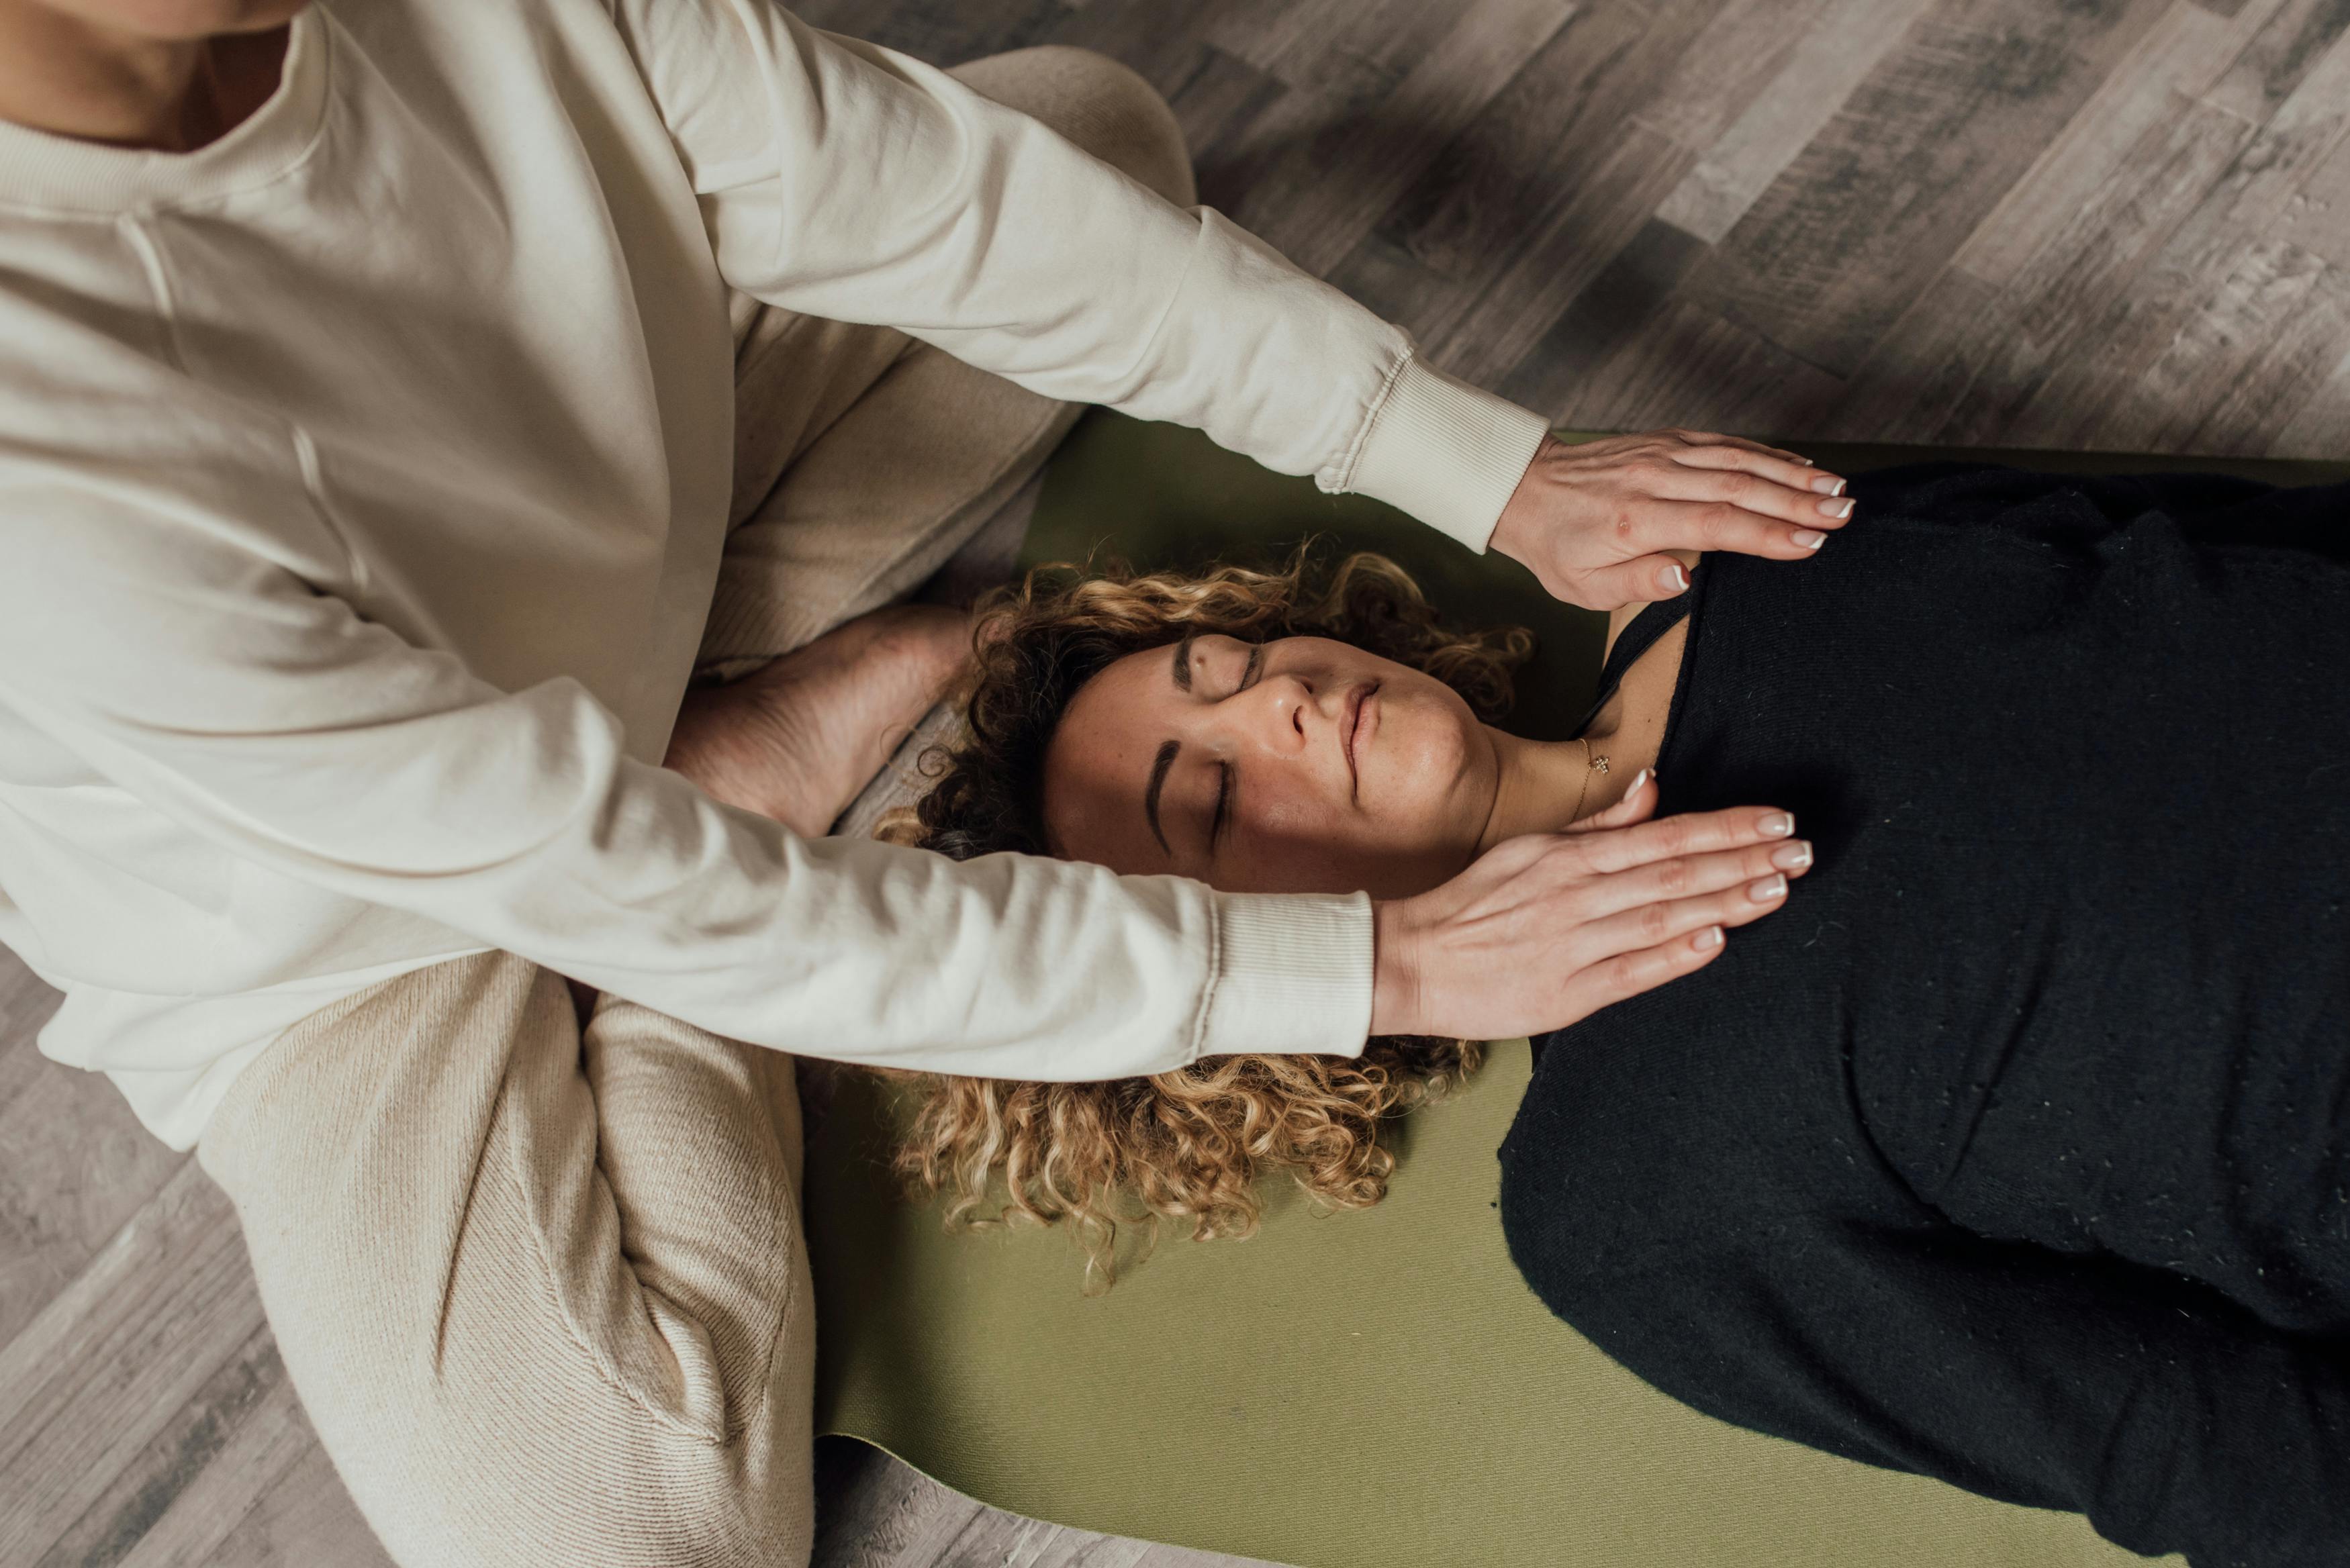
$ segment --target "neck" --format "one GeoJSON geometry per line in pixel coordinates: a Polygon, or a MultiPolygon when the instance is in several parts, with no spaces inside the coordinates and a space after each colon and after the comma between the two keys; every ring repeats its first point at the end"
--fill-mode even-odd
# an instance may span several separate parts
{"type": "MultiPolygon", "coordinates": [[[[1657,764],[1668,725],[1690,628],[1686,618],[1665,631],[1630,664],[1581,739],[1564,742],[1535,742],[1487,728],[1498,765],[1496,799],[1480,848],[1522,834],[1555,831],[1617,805],[1640,771],[1657,764]],[[1596,758],[1606,758],[1610,765],[1603,774],[1592,765],[1596,758]]],[[[1620,612],[1607,650],[1630,617],[1620,612]]]]}
{"type": "Polygon", "coordinates": [[[1613,726],[1596,726],[1585,739],[1560,742],[1534,741],[1488,730],[1500,765],[1494,805],[1479,846],[1480,852],[1507,838],[1533,833],[1553,832],[1606,810],[1620,799],[1644,760],[1619,766],[1610,753],[1613,726]],[[1593,757],[1610,759],[1608,772],[1598,772],[1590,764],[1593,757]]]}
{"type": "Polygon", "coordinates": [[[283,23],[265,31],[182,38],[155,36],[67,14],[42,0],[0,0],[0,119],[56,135],[130,148],[177,152],[193,151],[226,134],[266,100],[276,86],[287,36],[283,23]]]}

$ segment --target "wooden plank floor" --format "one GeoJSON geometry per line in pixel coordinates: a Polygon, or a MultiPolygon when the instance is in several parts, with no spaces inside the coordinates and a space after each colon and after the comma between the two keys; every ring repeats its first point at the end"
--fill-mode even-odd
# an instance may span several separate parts
{"type": "MultiPolygon", "coordinates": [[[[2342,0],[810,0],[808,17],[942,62],[1040,42],[1083,44],[1127,59],[1169,95],[1196,151],[1204,197],[1415,332],[1437,361],[1579,427],[1700,424],[1761,435],[2341,457],[2350,403],[2350,5],[2342,0]]],[[[191,1163],[146,1140],[107,1084],[42,1061],[30,1042],[55,999],[11,961],[0,960],[0,1562],[39,1565],[197,1564],[356,1568],[384,1562],[317,1447],[273,1351],[226,1204],[191,1163]]],[[[825,1459],[823,1564],[879,1568],[1009,1563],[1204,1568],[1217,1560],[993,1515],[874,1456],[825,1459]]]]}

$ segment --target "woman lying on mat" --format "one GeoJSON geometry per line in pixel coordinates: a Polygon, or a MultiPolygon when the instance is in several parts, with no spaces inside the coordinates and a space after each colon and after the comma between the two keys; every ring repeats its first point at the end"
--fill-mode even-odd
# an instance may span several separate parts
{"type": "MultiPolygon", "coordinates": [[[[2196,1565],[2350,1563],[2350,489],[2282,491],[2214,477],[2074,478],[1939,465],[1856,481],[1861,519],[1800,576],[1709,556],[1683,597],[1617,617],[1599,701],[1576,741],[1539,744],[1492,728],[1523,634],[1448,634],[1399,570],[1358,556],[1317,585],[1311,572],[1037,580],[985,622],[972,726],[908,831],[952,856],[1037,850],[1243,888],[1414,893],[1512,836],[1779,802],[1794,814],[1775,841],[1636,868],[1628,847],[1588,867],[1594,915],[1648,902],[1662,874],[1682,896],[1645,933],[1710,966],[1548,1038],[1503,1157],[1503,1220],[1516,1263],[1551,1308],[1661,1390],[1735,1424],[2026,1505],[2080,1511],[2103,1535],[2138,1552],[2184,1552],[2196,1565]]],[[[1152,1080],[1082,1085],[937,1081],[905,1161],[972,1210],[993,1166],[1024,1210],[1101,1226],[1128,1201],[1215,1234],[1247,1229],[1252,1174],[1282,1164],[1332,1203],[1376,1201],[1388,1168],[1373,1138],[1378,1116],[1474,1065],[1473,1045],[1393,1039],[1351,1060],[1227,1057],[1152,1080]]],[[[1655,848],[1709,818],[1654,822],[1655,848]]]]}

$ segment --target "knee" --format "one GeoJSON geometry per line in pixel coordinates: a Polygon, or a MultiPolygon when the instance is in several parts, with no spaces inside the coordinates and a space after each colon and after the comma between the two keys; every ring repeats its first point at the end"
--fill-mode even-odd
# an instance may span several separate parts
{"type": "Polygon", "coordinates": [[[1035,118],[1085,151],[1118,168],[1178,205],[1191,206],[1197,196],[1191,163],[1180,128],[1167,102],[1138,72],[1094,50],[1047,45],[985,57],[956,67],[950,73],[981,94],[1035,118]]]}

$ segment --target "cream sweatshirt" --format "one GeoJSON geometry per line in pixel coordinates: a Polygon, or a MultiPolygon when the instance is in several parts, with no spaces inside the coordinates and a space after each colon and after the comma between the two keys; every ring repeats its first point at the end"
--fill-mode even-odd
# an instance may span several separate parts
{"type": "Polygon", "coordinates": [[[298,16],[277,94],[226,139],[184,156],[101,148],[0,123],[0,938],[67,996],[41,1044],[57,1060],[109,1072],[157,1135],[187,1147],[238,1070],[303,1014],[400,971],[500,948],[726,1035],[791,1052],[956,1073],[1071,1079],[1149,1074],[1221,1052],[1358,1052],[1367,1026],[1372,954],[1365,898],[1222,896],[1192,882],[1009,856],[964,864],[871,842],[800,839],[659,767],[714,585],[732,475],[730,286],[793,310],[895,327],[1041,393],[1190,424],[1274,468],[1387,499],[1479,548],[1543,434],[1541,419],[1427,369],[1405,337],[1208,210],[1178,211],[1038,126],[901,55],[813,31],[763,0],[351,0],[298,16]]]}

